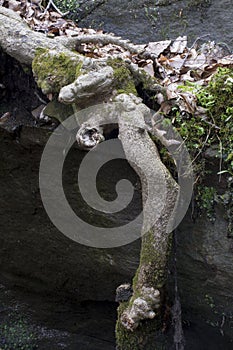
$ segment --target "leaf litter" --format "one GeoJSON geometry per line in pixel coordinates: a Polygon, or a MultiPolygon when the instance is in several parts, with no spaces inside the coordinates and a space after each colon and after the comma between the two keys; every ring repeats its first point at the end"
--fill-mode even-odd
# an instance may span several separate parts
{"type": "MultiPolygon", "coordinates": [[[[88,41],[77,46],[77,52],[95,59],[113,57],[129,60],[139,68],[144,70],[148,74],[156,79],[157,83],[165,87],[167,96],[167,101],[163,101],[163,111],[169,112],[174,104],[178,106],[181,112],[185,112],[190,114],[203,113],[203,109],[197,105],[197,99],[194,93],[189,91],[185,92],[178,87],[188,84],[197,84],[201,86],[206,86],[216,72],[219,67],[233,67],[233,56],[226,44],[220,45],[210,41],[198,46],[198,41],[203,38],[197,38],[194,43],[190,48],[187,45],[187,36],[180,36],[174,40],[167,40],[156,42],[150,42],[145,45],[135,45],[135,54],[123,47],[115,44],[91,43],[88,41]],[[140,48],[140,53],[136,52],[140,48]]],[[[0,0],[0,5],[11,9],[18,12],[31,29],[41,32],[49,37],[64,36],[71,37],[86,36],[104,34],[102,30],[95,30],[91,28],[80,28],[74,21],[64,18],[65,16],[59,10],[54,3],[50,0],[46,8],[43,7],[40,0],[23,1],[11,0],[0,0]]],[[[114,38],[114,33],[110,35],[114,38]]]]}

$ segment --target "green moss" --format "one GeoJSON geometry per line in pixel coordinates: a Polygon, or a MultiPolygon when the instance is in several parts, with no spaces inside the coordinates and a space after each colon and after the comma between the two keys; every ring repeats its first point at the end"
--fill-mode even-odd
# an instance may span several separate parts
{"type": "Polygon", "coordinates": [[[30,76],[31,74],[31,67],[25,64],[21,63],[21,66],[25,74],[30,76]]]}
{"type": "Polygon", "coordinates": [[[231,175],[227,180],[227,189],[224,194],[218,196],[219,200],[220,198],[220,203],[224,206],[226,214],[225,217],[228,221],[228,236],[229,238],[233,238],[233,178],[231,175]]]}
{"type": "Polygon", "coordinates": [[[214,222],[216,217],[215,216],[214,204],[216,203],[217,199],[217,192],[215,188],[211,187],[203,186],[204,185],[199,185],[197,189],[196,200],[198,205],[200,209],[205,211],[207,216],[210,220],[210,221],[214,222]]]}
{"type": "Polygon", "coordinates": [[[233,174],[233,68],[218,68],[217,72],[213,77],[208,85],[204,87],[201,87],[195,84],[190,84],[187,86],[180,86],[181,90],[190,91],[196,95],[198,100],[198,104],[207,110],[208,124],[204,118],[193,117],[186,119],[182,117],[176,107],[173,110],[173,114],[175,111],[175,125],[181,135],[185,140],[191,154],[195,156],[195,152],[198,150],[203,150],[203,144],[206,148],[211,145],[219,144],[220,139],[222,144],[223,158],[226,162],[226,166],[229,173],[233,174]],[[204,145],[206,138],[209,141],[204,145]]]}
{"type": "Polygon", "coordinates": [[[207,294],[205,296],[205,301],[209,307],[210,306],[213,310],[215,307],[215,305],[213,297],[207,294]]]}
{"type": "MultiPolygon", "coordinates": [[[[171,247],[171,240],[172,236],[169,235],[167,243],[166,252],[162,249],[155,249],[154,239],[155,240],[153,231],[151,230],[143,236],[142,241],[142,246],[140,256],[140,263],[135,275],[133,279],[133,290],[136,291],[141,288],[138,284],[139,275],[139,271],[143,271],[145,266],[147,271],[146,274],[146,281],[141,281],[144,284],[148,286],[155,287],[159,289],[163,288],[166,282],[166,267],[164,266],[164,262],[167,261],[170,251],[171,247]],[[148,271],[148,266],[151,268],[148,271]]],[[[141,275],[139,279],[141,280],[141,275]]]]}
{"type": "MultiPolygon", "coordinates": [[[[207,118],[190,116],[183,117],[179,111],[178,106],[173,108],[172,115],[174,121],[174,125],[184,140],[192,158],[195,160],[194,165],[194,172],[199,175],[196,184],[196,191],[199,207],[207,212],[207,215],[212,221],[213,217],[213,211],[210,207],[212,206],[212,199],[205,196],[209,190],[212,198],[213,191],[209,188],[207,192],[202,183],[208,170],[206,167],[206,162],[202,154],[209,148],[217,148],[217,152],[216,157],[222,158],[222,167],[218,175],[223,175],[228,179],[233,176],[233,68],[219,68],[214,75],[207,86],[199,86],[198,84],[188,83],[184,86],[179,87],[184,91],[190,91],[197,96],[198,104],[206,109],[207,118]]],[[[231,215],[228,215],[229,225],[229,233],[233,236],[232,220],[231,215]]],[[[230,203],[226,209],[227,213],[231,213],[233,209],[230,203]]],[[[227,191],[231,191],[230,187],[227,191]]]]}
{"type": "Polygon", "coordinates": [[[166,98],[166,89],[162,87],[160,83],[156,80],[156,78],[150,75],[143,70],[140,70],[140,82],[142,82],[143,86],[143,90],[148,90],[155,93],[161,92],[166,98]]]}
{"type": "Polygon", "coordinates": [[[17,349],[20,350],[30,350],[37,349],[36,341],[37,339],[35,332],[33,328],[26,320],[21,317],[12,316],[11,322],[2,322],[0,326],[0,335],[1,333],[0,342],[0,348],[3,350],[17,349]]]}
{"type": "Polygon", "coordinates": [[[110,59],[107,61],[108,65],[112,67],[114,71],[115,85],[115,87],[118,93],[125,93],[127,94],[132,93],[136,95],[137,95],[137,92],[133,78],[129,70],[126,65],[126,64],[123,60],[116,58],[118,59],[110,59]]]}
{"type": "Polygon", "coordinates": [[[61,53],[57,54],[53,53],[47,49],[38,48],[36,51],[35,57],[32,64],[32,69],[37,81],[37,85],[42,89],[43,93],[47,94],[50,93],[58,93],[62,87],[71,83],[81,74],[82,63],[78,57],[66,55],[65,53],[61,53]]]}

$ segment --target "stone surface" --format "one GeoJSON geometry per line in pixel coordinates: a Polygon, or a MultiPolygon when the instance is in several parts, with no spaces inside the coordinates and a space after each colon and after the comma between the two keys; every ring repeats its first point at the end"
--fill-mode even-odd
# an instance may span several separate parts
{"type": "Polygon", "coordinates": [[[216,210],[216,220],[213,224],[204,215],[198,218],[195,223],[190,219],[190,212],[178,229],[178,280],[180,289],[181,301],[183,311],[184,319],[192,321],[193,318],[197,318],[196,322],[202,321],[216,328],[218,332],[221,332],[232,339],[233,329],[233,287],[232,283],[233,279],[233,240],[227,237],[227,223],[224,217],[224,209],[217,205],[216,210]]]}
{"type": "Polygon", "coordinates": [[[112,32],[136,43],[145,43],[149,41],[158,41],[168,39],[174,39],[181,35],[187,35],[189,40],[188,44],[191,45],[196,38],[206,34],[210,35],[203,40],[214,40],[217,42],[225,43],[233,48],[232,33],[232,23],[233,9],[231,0],[156,0],[150,0],[146,1],[140,0],[133,0],[129,1],[125,0],[107,0],[92,12],[87,12],[85,17],[85,10],[84,5],[79,25],[84,26],[91,26],[95,28],[99,27],[108,32],[112,32]]]}
{"type": "MultiPolygon", "coordinates": [[[[19,138],[15,140],[12,134],[0,128],[1,151],[0,186],[0,201],[1,205],[0,220],[0,268],[2,278],[6,278],[17,284],[39,292],[61,293],[78,300],[115,300],[115,288],[121,284],[130,281],[137,267],[139,259],[140,242],[135,242],[129,245],[118,248],[108,249],[96,249],[81,245],[70,240],[58,231],[50,221],[43,207],[38,186],[40,157],[49,133],[46,129],[29,127],[23,127],[19,138]]],[[[84,154],[75,148],[68,155],[64,170],[65,192],[72,206],[84,219],[86,218],[94,224],[101,222],[106,222],[112,225],[120,225],[129,220],[137,214],[139,208],[131,206],[128,212],[122,212],[120,220],[117,215],[107,218],[96,216],[77,199],[78,195],[75,186],[78,165],[84,154]]],[[[115,195],[114,188],[114,178],[111,167],[110,176],[107,175],[109,168],[103,172],[104,183],[100,184],[103,193],[110,199],[115,195]]],[[[134,175],[130,176],[135,183],[135,175],[126,164],[117,163],[115,173],[120,166],[119,174],[125,171],[134,175]]],[[[140,196],[139,192],[136,196],[140,196]]]]}

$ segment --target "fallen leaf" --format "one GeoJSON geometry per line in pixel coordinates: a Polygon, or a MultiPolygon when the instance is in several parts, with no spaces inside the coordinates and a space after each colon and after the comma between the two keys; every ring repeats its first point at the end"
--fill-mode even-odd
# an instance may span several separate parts
{"type": "Polygon", "coordinates": [[[149,52],[150,53],[156,57],[160,57],[158,56],[163,53],[169,46],[171,44],[171,40],[165,40],[167,41],[153,42],[149,42],[145,49],[145,52],[149,52]]]}
{"type": "Polygon", "coordinates": [[[169,62],[168,60],[170,66],[175,69],[178,70],[180,70],[183,65],[185,61],[185,60],[183,57],[182,59],[180,55],[178,55],[174,57],[170,59],[169,58],[169,62]]]}
{"type": "Polygon", "coordinates": [[[8,3],[8,8],[14,11],[19,11],[21,9],[21,5],[20,1],[13,0],[9,0],[8,3]]]}
{"type": "Polygon", "coordinates": [[[149,75],[154,77],[154,69],[152,61],[151,62],[146,64],[146,65],[143,66],[144,71],[146,71],[149,75]]]}
{"type": "Polygon", "coordinates": [[[180,36],[176,38],[170,47],[170,52],[173,53],[183,53],[187,46],[187,36],[180,36]]]}

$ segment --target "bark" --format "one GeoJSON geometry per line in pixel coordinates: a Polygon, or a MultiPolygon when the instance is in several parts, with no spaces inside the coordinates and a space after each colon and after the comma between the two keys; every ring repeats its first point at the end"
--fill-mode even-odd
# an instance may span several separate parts
{"type": "MultiPolygon", "coordinates": [[[[133,53],[142,53],[145,51],[148,57],[148,51],[144,50],[142,45],[135,45],[130,43],[126,40],[110,35],[99,34],[93,35],[85,35],[70,38],[66,37],[56,37],[52,39],[41,33],[32,31],[16,12],[0,6],[0,46],[7,54],[13,57],[21,63],[31,66],[35,58],[37,49],[47,49],[51,57],[63,53],[72,59],[82,63],[81,73],[87,73],[79,79],[62,85],[63,89],[60,96],[60,101],[64,103],[83,102],[85,106],[90,96],[100,101],[107,92],[109,96],[115,87],[113,83],[116,79],[113,70],[106,59],[91,59],[75,52],[76,47],[81,43],[86,42],[91,42],[105,45],[109,43],[123,47],[133,53]],[[73,92],[75,89],[75,97],[73,92]],[[100,99],[98,95],[102,95],[100,99]],[[73,84],[68,86],[71,82],[73,84]]],[[[160,92],[164,93],[164,88],[155,82],[145,71],[128,61],[125,65],[134,78],[135,84],[141,83],[146,85],[147,90],[151,90],[155,94],[160,92]]],[[[47,89],[48,82],[39,84],[45,94],[53,91],[54,87],[47,89]]],[[[45,54],[38,58],[38,61],[43,61],[45,54]]],[[[35,71],[34,73],[37,79],[40,79],[35,71]]],[[[50,71],[48,75],[54,75],[50,71]]],[[[43,72],[44,67],[40,68],[43,72]]]]}
{"type": "Polygon", "coordinates": [[[124,118],[124,112],[119,119],[119,134],[126,156],[130,163],[141,179],[143,196],[144,218],[144,226],[143,231],[147,232],[142,238],[142,244],[140,258],[140,263],[133,282],[133,294],[130,300],[121,304],[118,310],[118,319],[116,333],[118,350],[155,349],[154,339],[156,330],[161,329],[161,322],[164,288],[166,283],[167,271],[167,264],[170,248],[170,235],[169,228],[173,215],[178,195],[178,186],[161,160],[156,147],[146,131],[143,132],[134,125],[143,125],[145,113],[148,113],[145,106],[139,103],[134,105],[135,108],[130,111],[127,108],[129,101],[128,96],[120,96],[117,99],[124,102],[127,116],[128,117],[124,118]],[[164,199],[164,205],[157,219],[149,230],[147,226],[151,219],[160,208],[159,202],[160,198],[164,199]],[[165,186],[167,195],[162,194],[165,186]],[[149,200],[149,207],[147,202],[150,195],[153,201],[149,200]],[[162,185],[158,179],[165,179],[162,185]],[[155,192],[148,195],[148,186],[150,191],[155,192]]]}
{"type": "MultiPolygon", "coordinates": [[[[107,91],[111,91],[110,87],[114,80],[112,67],[106,68],[107,64],[102,60],[94,60],[74,52],[76,41],[75,39],[69,39],[65,37],[57,37],[52,39],[41,33],[32,31],[23,21],[19,15],[13,11],[0,6],[0,46],[7,54],[13,57],[21,63],[31,66],[32,64],[34,75],[39,82],[39,86],[45,94],[56,92],[56,85],[63,88],[61,92],[60,101],[64,103],[70,103],[77,102],[86,104],[87,100],[91,97],[98,98],[101,94],[105,95],[107,91]],[[46,68],[43,62],[46,58],[52,62],[52,58],[62,54],[70,58],[70,61],[74,61],[81,64],[81,71],[80,78],[74,81],[65,80],[65,74],[63,71],[64,80],[63,84],[60,86],[56,79],[51,79],[51,83],[39,76],[45,73],[46,68]],[[42,52],[37,61],[37,67],[34,66],[37,49],[47,49],[49,52],[42,52]],[[74,85],[67,86],[67,82],[74,85]],[[73,92],[75,89],[75,97],[73,92]]],[[[47,76],[52,76],[59,74],[55,67],[48,67],[47,76]]]]}
{"type": "Polygon", "coordinates": [[[39,47],[57,50],[58,51],[66,50],[65,46],[63,45],[62,40],[58,39],[54,40],[45,36],[43,33],[33,32],[17,13],[4,7],[0,7],[0,45],[5,52],[16,59],[20,62],[24,64],[31,65],[34,58],[36,49],[39,47]]]}

